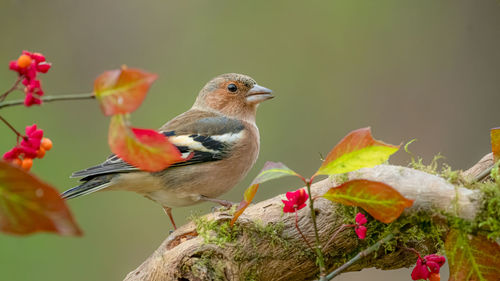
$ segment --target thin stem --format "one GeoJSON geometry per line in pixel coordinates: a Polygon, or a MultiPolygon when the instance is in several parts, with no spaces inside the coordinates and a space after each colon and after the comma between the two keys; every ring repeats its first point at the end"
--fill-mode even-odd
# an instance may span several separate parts
{"type": "Polygon", "coordinates": [[[341,225],[328,241],[325,245],[324,248],[325,249],[327,249],[330,244],[341,231],[350,227],[353,227],[357,225],[353,224],[343,224],[345,225],[341,225]]]}
{"type": "Polygon", "coordinates": [[[311,249],[310,250],[314,252],[313,248],[305,236],[300,229],[298,225],[298,215],[296,210],[295,212],[295,224],[296,228],[302,237],[302,239],[306,242],[307,246],[311,249]]]}
{"type": "Polygon", "coordinates": [[[17,79],[11,88],[1,95],[0,96],[0,102],[4,101],[7,96],[12,92],[17,89],[18,86],[24,76],[22,74],[20,77],[19,75],[17,79]]]}
{"type": "Polygon", "coordinates": [[[416,250],[413,248],[403,248],[405,249],[412,252],[418,256],[418,258],[422,259],[420,253],[416,250]]]}
{"type": "MultiPolygon", "coordinates": [[[[48,96],[44,96],[40,98],[43,102],[63,101],[64,100],[79,100],[90,99],[94,99],[95,97],[93,93],[86,93],[82,94],[74,94],[66,95],[48,96]]],[[[11,100],[13,101],[0,102],[0,109],[6,107],[19,105],[23,105],[24,104],[24,100],[11,100]]]]}
{"type": "Polygon", "coordinates": [[[22,138],[23,136],[20,132],[15,129],[8,121],[1,116],[0,115],[0,120],[4,123],[16,134],[18,138],[22,138]]]}
{"type": "Polygon", "coordinates": [[[358,261],[364,257],[368,256],[368,255],[377,250],[383,244],[387,242],[393,238],[395,234],[391,233],[368,248],[360,252],[353,258],[332,272],[326,276],[326,280],[330,280],[358,261]]]}
{"type": "Polygon", "coordinates": [[[313,224],[315,235],[315,241],[316,243],[315,248],[318,260],[320,271],[320,280],[322,281],[327,279],[325,279],[326,273],[326,269],[323,254],[321,250],[321,246],[317,227],[315,210],[314,209],[314,201],[312,198],[311,189],[311,185],[312,181],[309,179],[307,179],[306,182],[307,191],[309,195],[309,204],[311,212],[311,216],[313,224]]]}

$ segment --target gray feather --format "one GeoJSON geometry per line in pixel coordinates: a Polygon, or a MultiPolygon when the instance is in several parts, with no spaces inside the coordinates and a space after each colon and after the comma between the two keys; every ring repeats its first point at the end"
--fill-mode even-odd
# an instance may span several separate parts
{"type": "Polygon", "coordinates": [[[61,194],[61,196],[65,199],[70,199],[88,194],[105,188],[109,186],[110,184],[111,176],[103,176],[101,177],[96,177],[88,181],[84,182],[80,185],[70,189],[61,194]]]}

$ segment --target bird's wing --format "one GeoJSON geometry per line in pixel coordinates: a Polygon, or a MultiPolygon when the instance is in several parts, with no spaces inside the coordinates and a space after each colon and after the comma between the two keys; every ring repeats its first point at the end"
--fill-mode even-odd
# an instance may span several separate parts
{"type": "MultiPolygon", "coordinates": [[[[244,126],[242,122],[238,120],[215,115],[208,117],[193,120],[189,115],[183,114],[165,125],[159,132],[167,136],[170,140],[188,160],[176,163],[168,168],[176,167],[221,160],[229,156],[231,152],[232,145],[244,136],[244,126]]],[[[138,168],[127,163],[117,156],[113,154],[105,161],[99,165],[91,167],[87,169],[73,173],[71,177],[81,177],[85,181],[99,175],[115,173],[128,172],[139,170],[138,168]]]]}

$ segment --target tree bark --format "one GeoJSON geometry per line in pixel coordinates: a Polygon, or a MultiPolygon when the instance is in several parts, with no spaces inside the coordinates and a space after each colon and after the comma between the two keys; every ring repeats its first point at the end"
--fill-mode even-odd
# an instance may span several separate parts
{"type": "MultiPolygon", "coordinates": [[[[125,281],[212,280],[312,280],[317,276],[318,269],[315,263],[315,256],[308,248],[295,228],[295,214],[283,214],[282,210],[284,195],[280,195],[250,206],[238,220],[237,224],[241,231],[233,240],[220,246],[205,241],[203,235],[197,235],[196,224],[191,222],[179,228],[168,237],[153,254],[136,269],[126,276],[125,281]]],[[[438,211],[453,213],[466,220],[473,220],[478,212],[481,202],[481,192],[453,185],[440,177],[409,168],[389,165],[380,165],[373,168],[362,169],[348,174],[349,179],[366,179],[384,182],[398,190],[404,197],[415,200],[413,206],[404,211],[403,216],[426,211],[438,221],[443,221],[438,211]]],[[[381,247],[375,256],[369,256],[348,268],[349,272],[373,267],[385,270],[409,267],[415,263],[415,255],[401,247],[396,246],[395,250],[386,255],[381,247]]],[[[320,239],[324,246],[334,231],[345,222],[338,211],[341,206],[319,197],[315,204],[320,239]]],[[[324,250],[329,272],[345,262],[345,255],[358,247],[359,240],[352,230],[344,230],[324,250]]],[[[298,211],[298,223],[303,233],[311,243],[315,240],[308,207],[298,211]]],[[[491,165],[492,159],[490,154],[463,175],[475,178],[491,165]]],[[[336,184],[333,179],[329,178],[312,185],[312,197],[321,195],[336,184]]],[[[231,216],[223,212],[216,212],[202,217],[206,220],[214,220],[222,223],[230,220],[231,216]]],[[[436,246],[432,241],[415,241],[412,246],[425,252],[432,252],[436,246]]]]}

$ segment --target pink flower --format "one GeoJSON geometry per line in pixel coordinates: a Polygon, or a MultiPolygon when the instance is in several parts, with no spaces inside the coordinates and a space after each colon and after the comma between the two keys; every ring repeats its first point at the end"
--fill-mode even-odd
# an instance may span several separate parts
{"type": "Polygon", "coordinates": [[[356,221],[355,227],[355,231],[359,238],[360,239],[365,239],[367,230],[367,228],[362,225],[367,223],[367,220],[364,214],[360,213],[358,213],[355,218],[355,223],[356,221]]]}
{"type": "Polygon", "coordinates": [[[51,68],[51,64],[47,62],[45,58],[42,54],[38,53],[31,53],[27,51],[23,51],[21,56],[15,61],[11,61],[9,64],[9,69],[17,72],[19,76],[23,77],[22,83],[25,87],[25,92],[26,96],[25,98],[24,105],[28,107],[35,104],[41,104],[42,102],[40,98],[44,93],[41,87],[41,83],[37,78],[37,73],[46,73],[51,68]]]}
{"type": "Polygon", "coordinates": [[[283,200],[281,201],[285,204],[283,210],[283,211],[288,213],[292,213],[305,207],[307,203],[305,203],[309,196],[308,196],[307,192],[303,189],[300,189],[294,192],[288,192],[287,191],[286,196],[288,200],[283,200]]]}
{"type": "Polygon", "coordinates": [[[444,264],[446,260],[444,256],[440,256],[435,254],[431,254],[421,258],[419,254],[416,265],[411,274],[412,280],[418,280],[423,279],[428,280],[433,275],[439,274],[440,269],[444,264]]]}
{"type": "Polygon", "coordinates": [[[9,151],[4,154],[3,157],[4,160],[13,160],[18,158],[22,155],[25,158],[34,158],[37,156],[37,152],[40,148],[41,143],[43,136],[43,130],[37,129],[37,125],[35,124],[31,126],[27,126],[25,130],[26,134],[27,135],[23,136],[21,142],[9,151]]]}

